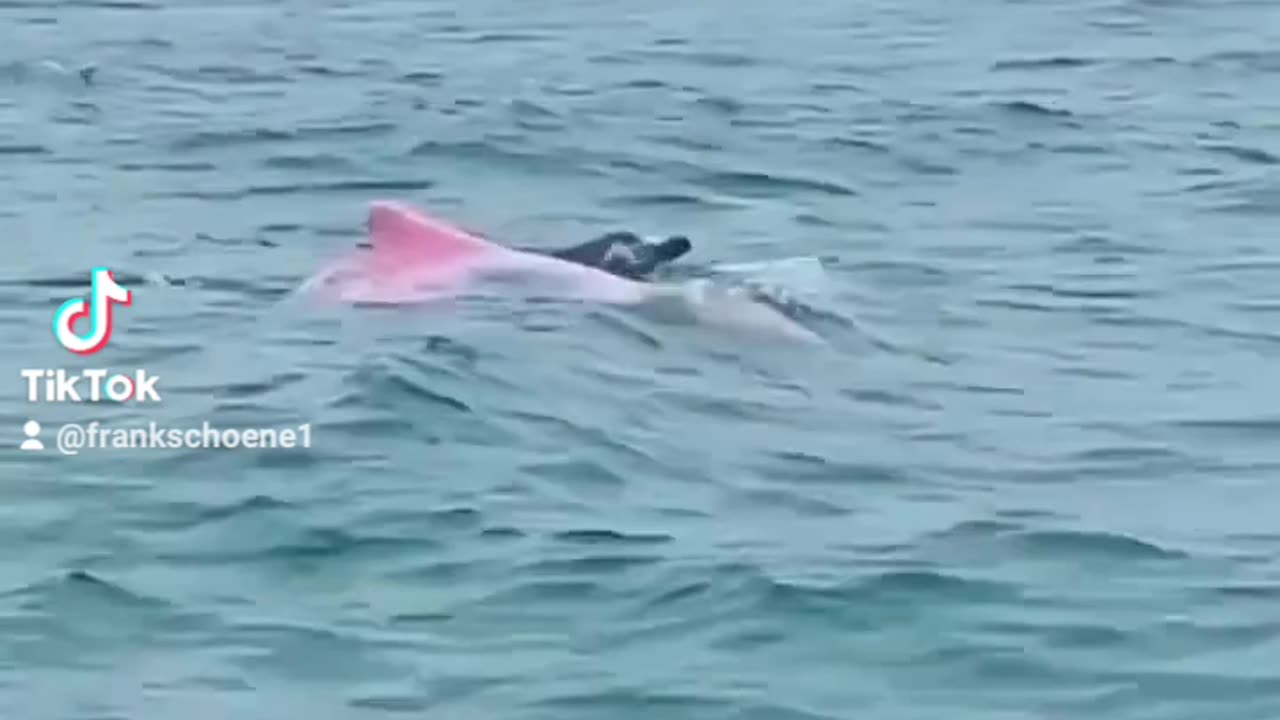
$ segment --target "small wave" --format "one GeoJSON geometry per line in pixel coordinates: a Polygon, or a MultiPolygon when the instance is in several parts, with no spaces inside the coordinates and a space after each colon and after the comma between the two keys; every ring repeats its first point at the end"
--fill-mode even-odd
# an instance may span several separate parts
{"type": "Polygon", "coordinates": [[[996,71],[1007,70],[1053,70],[1083,68],[1096,65],[1100,62],[1095,59],[1071,56],[1054,56],[1052,57],[1016,59],[996,61],[991,68],[996,71]]]}
{"type": "Polygon", "coordinates": [[[786,175],[755,171],[705,171],[694,176],[691,180],[695,183],[721,192],[746,198],[768,197],[795,192],[814,192],[839,197],[854,197],[859,193],[839,182],[796,175],[786,175]]]}
{"type": "Polygon", "coordinates": [[[53,153],[48,147],[42,145],[28,144],[0,144],[0,156],[7,155],[11,156],[16,155],[46,155],[53,153]]]}
{"type": "Polygon", "coordinates": [[[1095,531],[1042,530],[1025,532],[1019,536],[1019,541],[1031,551],[1038,553],[1059,553],[1071,557],[1091,555],[1117,559],[1179,560],[1189,557],[1186,553],[1157,545],[1126,534],[1095,531]]]}
{"type": "Polygon", "coordinates": [[[1015,101],[997,102],[995,106],[1008,112],[1017,115],[1064,118],[1074,116],[1069,110],[1051,107],[1047,105],[1031,101],[1019,100],[1015,101]]]}

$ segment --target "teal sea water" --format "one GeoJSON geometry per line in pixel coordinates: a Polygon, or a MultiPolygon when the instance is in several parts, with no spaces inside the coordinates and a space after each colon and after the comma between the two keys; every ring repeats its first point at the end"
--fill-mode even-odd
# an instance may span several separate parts
{"type": "Polygon", "coordinates": [[[1258,0],[669,2],[365,0],[0,0],[0,699],[0,716],[17,720],[430,717],[527,719],[876,720],[1274,720],[1280,716],[1280,370],[1280,83],[1280,3],[1258,0]],[[402,199],[514,243],[552,248],[618,228],[692,237],[691,265],[811,255],[825,260],[831,291],[827,349],[801,349],[652,322],[602,308],[495,300],[446,309],[300,309],[286,296],[323,262],[360,241],[369,201],[402,199]],[[310,449],[118,449],[57,454],[52,433],[64,422],[111,427],[312,427],[310,449]],[[143,368],[160,377],[158,405],[29,404],[21,368],[143,368]],[[134,293],[103,353],[80,359],[53,342],[50,318],[65,299],[86,295],[91,266],[109,266],[134,293]],[[27,419],[42,423],[45,452],[18,451],[27,419]]]}

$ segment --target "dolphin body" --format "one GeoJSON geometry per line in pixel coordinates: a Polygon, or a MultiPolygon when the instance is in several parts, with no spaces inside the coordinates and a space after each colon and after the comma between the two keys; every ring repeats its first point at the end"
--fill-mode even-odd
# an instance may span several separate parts
{"type": "Polygon", "coordinates": [[[561,258],[498,245],[395,201],[376,201],[371,204],[368,219],[369,245],[344,255],[326,265],[299,288],[301,294],[337,303],[416,304],[458,298],[492,283],[514,287],[538,298],[597,303],[674,313],[704,324],[758,337],[824,345],[822,338],[772,307],[756,301],[743,292],[699,281],[682,286],[640,281],[561,258]]]}

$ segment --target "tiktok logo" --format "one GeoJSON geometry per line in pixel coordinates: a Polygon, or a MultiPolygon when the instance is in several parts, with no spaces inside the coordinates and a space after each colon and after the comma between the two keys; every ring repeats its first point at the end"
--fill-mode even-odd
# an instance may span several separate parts
{"type": "Polygon", "coordinates": [[[85,356],[97,353],[108,344],[113,330],[113,303],[128,307],[132,302],[132,293],[116,283],[110,271],[101,267],[92,269],[90,299],[88,303],[82,298],[73,298],[63,304],[53,318],[53,332],[58,342],[73,353],[85,356]],[[87,317],[92,321],[88,335],[78,335],[74,328],[76,322],[87,317]]]}

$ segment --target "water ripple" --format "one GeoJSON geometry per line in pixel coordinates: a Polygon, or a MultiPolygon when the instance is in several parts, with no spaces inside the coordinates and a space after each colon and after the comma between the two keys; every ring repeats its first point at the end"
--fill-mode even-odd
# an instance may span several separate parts
{"type": "Polygon", "coordinates": [[[157,0],[130,2],[0,0],[0,25],[11,28],[0,64],[0,225],[8,254],[0,284],[0,331],[10,362],[0,412],[15,445],[26,420],[39,419],[47,445],[61,422],[311,426],[312,448],[119,450],[69,457],[0,450],[0,588],[0,698],[20,698],[23,717],[350,716],[777,718],[1275,718],[1280,712],[1279,536],[1274,529],[1277,416],[1266,403],[1280,355],[1275,237],[1278,104],[1265,90],[1280,57],[1272,2],[938,3],[657,3],[627,9],[575,1],[537,5],[157,0]],[[310,308],[291,294],[324,260],[359,243],[373,198],[415,202],[506,243],[558,248],[616,229],[693,239],[688,265],[820,257],[829,271],[829,353],[778,348],[615,310],[488,299],[433,308],[310,308]],[[18,369],[144,368],[164,378],[157,406],[31,404],[18,369]],[[86,288],[93,266],[110,266],[135,299],[117,313],[110,347],[91,359],[68,355],[49,338],[50,313],[86,288]]]}

